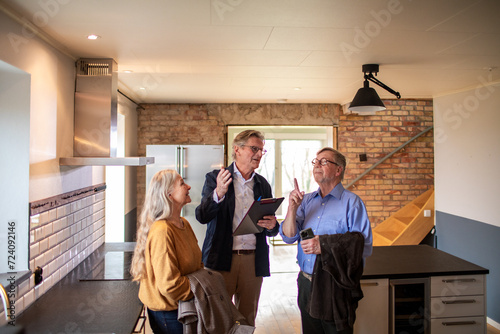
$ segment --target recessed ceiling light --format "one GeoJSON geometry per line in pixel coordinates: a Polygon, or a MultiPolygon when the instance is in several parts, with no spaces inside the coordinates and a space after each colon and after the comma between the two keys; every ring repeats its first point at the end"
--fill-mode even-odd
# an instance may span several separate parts
{"type": "Polygon", "coordinates": [[[122,72],[127,73],[133,73],[133,71],[131,70],[125,70],[122,72]]]}
{"type": "Polygon", "coordinates": [[[277,99],[277,103],[286,103],[287,101],[287,99],[277,99]]]}
{"type": "Polygon", "coordinates": [[[295,87],[294,90],[298,90],[297,91],[302,89],[300,88],[302,87],[295,87]]]}
{"type": "Polygon", "coordinates": [[[87,39],[91,40],[95,40],[99,38],[100,38],[100,36],[93,34],[90,35],[89,36],[88,34],[87,39]]]}

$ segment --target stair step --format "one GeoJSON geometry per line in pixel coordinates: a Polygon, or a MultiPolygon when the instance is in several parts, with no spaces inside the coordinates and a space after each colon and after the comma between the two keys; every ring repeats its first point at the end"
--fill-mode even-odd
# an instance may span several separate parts
{"type": "Polygon", "coordinates": [[[388,240],[393,241],[398,237],[400,233],[398,233],[395,231],[385,230],[387,231],[380,231],[375,233],[377,233],[381,236],[388,240]]]}
{"type": "Polygon", "coordinates": [[[375,231],[371,231],[373,232],[373,245],[376,246],[389,246],[392,244],[392,240],[386,238],[386,237],[375,231]]]}
{"type": "Polygon", "coordinates": [[[423,217],[422,210],[434,210],[434,189],[429,189],[403,207],[373,229],[373,246],[399,245],[412,244],[419,244],[425,236],[430,230],[434,224],[432,217],[423,217]]]}
{"type": "Polygon", "coordinates": [[[406,225],[410,224],[413,221],[414,217],[415,216],[398,216],[396,215],[392,217],[395,219],[396,219],[402,223],[406,225]]]}

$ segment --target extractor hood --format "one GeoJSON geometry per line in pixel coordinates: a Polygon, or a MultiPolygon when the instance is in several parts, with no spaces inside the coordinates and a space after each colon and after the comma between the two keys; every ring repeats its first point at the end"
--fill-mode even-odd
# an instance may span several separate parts
{"type": "Polygon", "coordinates": [[[60,165],[71,166],[83,166],[87,165],[104,166],[140,166],[154,163],[154,157],[117,157],[118,134],[117,127],[117,63],[112,59],[99,59],[83,58],[76,61],[76,81],[74,127],[73,157],[60,158],[60,165]]]}

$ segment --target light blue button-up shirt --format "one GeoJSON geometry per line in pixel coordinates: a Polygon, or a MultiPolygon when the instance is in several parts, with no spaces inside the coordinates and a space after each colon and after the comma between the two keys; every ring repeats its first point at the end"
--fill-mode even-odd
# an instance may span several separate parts
{"type": "Polygon", "coordinates": [[[363,254],[363,260],[372,253],[372,234],[370,224],[365,206],[361,199],[355,194],[345,189],[341,183],[338,183],[332,191],[323,198],[321,197],[319,189],[311,193],[305,194],[302,202],[297,211],[296,218],[298,229],[297,234],[291,238],[284,235],[281,224],[280,227],[280,233],[284,242],[290,244],[299,240],[297,258],[300,269],[308,274],[312,274],[316,258],[316,254],[304,254],[300,242],[299,231],[311,227],[315,235],[327,235],[350,232],[358,232],[362,233],[365,239],[363,254]]]}

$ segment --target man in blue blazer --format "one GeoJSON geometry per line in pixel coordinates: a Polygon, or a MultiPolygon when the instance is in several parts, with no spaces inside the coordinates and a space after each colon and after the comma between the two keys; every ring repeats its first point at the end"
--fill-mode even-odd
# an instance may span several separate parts
{"type": "Polygon", "coordinates": [[[196,219],[203,224],[208,224],[202,251],[204,264],[207,268],[218,271],[223,275],[229,295],[234,297],[236,307],[245,317],[250,325],[254,326],[263,277],[270,275],[269,256],[269,249],[266,237],[278,235],[279,227],[275,216],[265,216],[257,224],[265,229],[260,233],[235,236],[231,235],[255,199],[273,197],[271,187],[265,178],[254,172],[259,166],[261,158],[266,152],[264,148],[264,137],[261,132],[253,130],[247,130],[238,134],[233,141],[232,150],[233,163],[229,167],[207,173],[205,182],[202,192],[201,204],[196,208],[196,219]]]}

